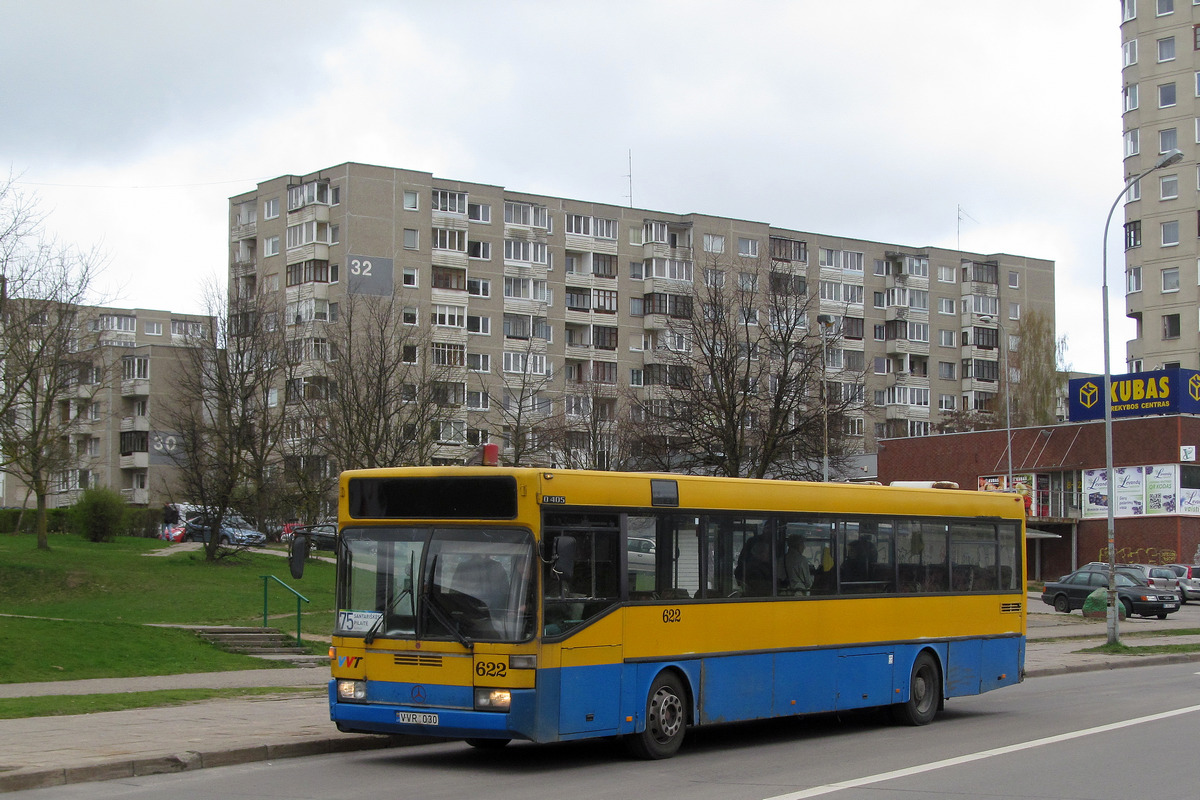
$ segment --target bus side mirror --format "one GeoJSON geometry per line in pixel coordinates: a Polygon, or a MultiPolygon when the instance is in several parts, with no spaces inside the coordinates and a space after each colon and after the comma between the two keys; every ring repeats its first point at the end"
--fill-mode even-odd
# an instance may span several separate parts
{"type": "Polygon", "coordinates": [[[576,551],[576,538],[569,536],[559,536],[555,542],[552,569],[561,575],[570,576],[574,570],[576,551]]]}
{"type": "Polygon", "coordinates": [[[305,564],[309,550],[309,537],[302,535],[295,535],[294,533],[289,544],[289,549],[288,560],[290,573],[294,579],[301,579],[303,575],[305,564]]]}

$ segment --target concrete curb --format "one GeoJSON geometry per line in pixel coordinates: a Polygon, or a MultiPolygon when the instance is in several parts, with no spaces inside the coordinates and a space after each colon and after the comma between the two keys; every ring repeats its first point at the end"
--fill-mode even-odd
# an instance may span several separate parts
{"type": "Polygon", "coordinates": [[[1054,666],[1027,670],[1025,674],[1027,678],[1052,676],[1090,671],[1109,670],[1154,665],[1194,662],[1200,662],[1200,652],[1189,653],[1164,654],[1145,656],[1122,656],[1104,657],[1092,663],[1054,666]]]}
{"type": "Polygon", "coordinates": [[[0,774],[0,793],[81,783],[186,771],[324,754],[422,745],[441,740],[423,737],[357,735],[351,736],[346,735],[304,741],[201,752],[189,751],[172,755],[122,760],[83,766],[33,770],[18,770],[0,774]]]}

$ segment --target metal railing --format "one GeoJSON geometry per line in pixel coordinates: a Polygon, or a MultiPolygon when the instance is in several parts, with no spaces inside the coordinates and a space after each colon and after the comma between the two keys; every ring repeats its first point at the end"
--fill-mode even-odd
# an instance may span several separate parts
{"type": "Polygon", "coordinates": [[[296,596],[296,640],[298,645],[301,644],[301,600],[305,603],[310,603],[309,599],[297,592],[291,587],[273,575],[263,575],[264,589],[263,628],[268,627],[268,595],[269,581],[273,580],[281,586],[296,596]]]}

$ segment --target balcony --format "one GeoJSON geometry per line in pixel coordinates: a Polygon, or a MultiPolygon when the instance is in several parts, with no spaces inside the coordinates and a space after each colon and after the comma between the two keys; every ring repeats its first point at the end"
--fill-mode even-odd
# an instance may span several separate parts
{"type": "Polygon", "coordinates": [[[124,397],[145,397],[150,395],[150,383],[149,379],[131,379],[121,381],[121,395],[124,397]]]}
{"type": "Polygon", "coordinates": [[[149,464],[149,454],[146,452],[136,452],[129,454],[120,456],[119,465],[121,469],[137,469],[144,470],[148,468],[149,464]]]}
{"type": "Polygon", "coordinates": [[[149,494],[148,489],[129,488],[131,489],[121,489],[121,494],[128,504],[144,506],[149,504],[149,494]]]}
{"type": "Polygon", "coordinates": [[[256,235],[256,220],[252,220],[243,222],[236,219],[231,227],[231,237],[233,241],[237,241],[249,238],[254,238],[256,235]]]}
{"type": "Polygon", "coordinates": [[[149,417],[144,415],[135,415],[121,418],[120,431],[125,432],[141,431],[148,432],[150,429],[149,417]]]}

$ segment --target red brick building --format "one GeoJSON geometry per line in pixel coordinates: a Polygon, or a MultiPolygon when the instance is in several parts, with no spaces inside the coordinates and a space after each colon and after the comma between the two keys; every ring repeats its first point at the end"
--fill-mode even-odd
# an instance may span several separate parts
{"type": "MultiPolygon", "coordinates": [[[[1090,561],[1107,561],[1107,496],[1104,425],[1102,421],[885,440],[878,445],[878,479],[885,484],[897,480],[952,480],[964,488],[1004,488],[1009,469],[1007,443],[1012,442],[1011,468],[1016,489],[1031,496],[1028,527],[1061,537],[1030,539],[1028,557],[1029,577],[1054,578],[1090,561]]],[[[1119,497],[1114,509],[1117,561],[1140,563],[1200,563],[1200,462],[1195,460],[1200,446],[1200,416],[1174,415],[1113,420],[1113,460],[1119,497]]]]}

